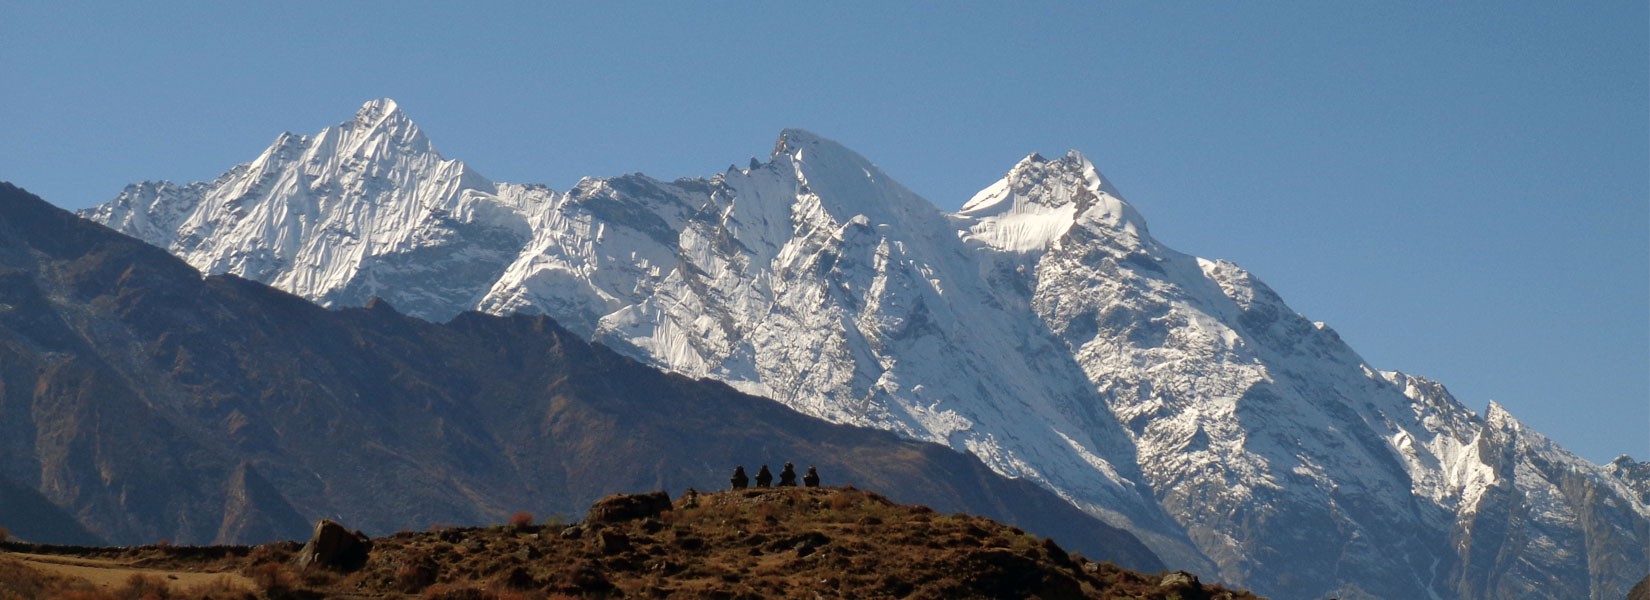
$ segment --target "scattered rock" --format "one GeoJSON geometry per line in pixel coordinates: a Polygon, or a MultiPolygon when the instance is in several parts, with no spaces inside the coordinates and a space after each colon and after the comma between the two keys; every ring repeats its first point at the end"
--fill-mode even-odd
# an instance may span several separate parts
{"type": "Polygon", "coordinates": [[[507,574],[503,580],[504,585],[512,589],[524,590],[537,588],[541,586],[542,582],[535,578],[524,568],[519,566],[514,568],[507,574]]]}
{"type": "Polygon", "coordinates": [[[1201,584],[1196,576],[1184,571],[1176,571],[1164,575],[1159,584],[1160,587],[1170,589],[1201,589],[1201,584]]]}
{"type": "Polygon", "coordinates": [[[632,545],[628,536],[617,532],[604,530],[598,533],[596,537],[596,544],[602,554],[608,556],[624,553],[632,550],[632,545]]]}
{"type": "Polygon", "coordinates": [[[522,562],[529,562],[543,557],[543,553],[536,547],[529,545],[516,550],[513,555],[517,559],[522,562]]]}
{"type": "Polygon", "coordinates": [[[585,521],[592,523],[616,523],[654,517],[672,509],[671,499],[666,492],[659,491],[647,494],[621,495],[609,496],[600,500],[592,506],[585,521]]]}
{"type": "Polygon", "coordinates": [[[315,566],[342,571],[352,571],[358,569],[365,564],[373,543],[366,535],[358,531],[351,532],[339,523],[329,520],[321,520],[315,525],[311,538],[300,550],[294,562],[301,567],[315,566]]]}
{"type": "Polygon", "coordinates": [[[673,575],[683,570],[683,567],[672,561],[662,558],[649,561],[645,566],[647,571],[654,574],[666,576],[673,575]]]}
{"type": "Polygon", "coordinates": [[[992,597],[1082,598],[1081,585],[1069,576],[1039,568],[1035,560],[1002,548],[984,551],[969,557],[966,578],[974,588],[992,597]]]}
{"type": "Polygon", "coordinates": [[[600,595],[612,591],[616,586],[597,568],[588,564],[580,564],[576,569],[572,578],[573,588],[564,591],[571,594],[584,595],[600,595]]]}
{"type": "Polygon", "coordinates": [[[765,545],[766,549],[774,552],[789,550],[796,552],[799,558],[808,556],[815,553],[818,549],[830,543],[830,537],[823,533],[816,531],[811,531],[774,540],[765,545]]]}
{"type": "Polygon", "coordinates": [[[1050,538],[1044,538],[1040,545],[1053,561],[1062,565],[1069,566],[1073,564],[1068,553],[1050,538]]]}
{"type": "Polygon", "coordinates": [[[652,518],[646,518],[641,524],[641,529],[645,532],[650,534],[657,533],[664,529],[665,525],[656,519],[652,518]]]}

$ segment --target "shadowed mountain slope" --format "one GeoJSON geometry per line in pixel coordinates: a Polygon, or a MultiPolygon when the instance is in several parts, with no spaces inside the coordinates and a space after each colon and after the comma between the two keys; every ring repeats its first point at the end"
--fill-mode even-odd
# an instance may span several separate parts
{"type": "Polygon", "coordinates": [[[444,326],[400,315],[384,301],[335,312],[235,275],[205,277],[166,252],[73,216],[9,184],[0,186],[0,477],[33,490],[108,542],[250,542],[303,536],[312,518],[336,517],[375,534],[430,525],[497,522],[515,510],[566,515],[615,490],[722,488],[733,465],[816,464],[829,484],[850,483],[883,491],[896,500],[985,515],[1049,536],[1092,556],[1149,571],[1162,565],[1136,538],[1089,517],[1035,484],[1000,478],[973,457],[885,432],[827,423],[717,383],[662,373],[579,338],[545,317],[462,314],[444,326]]]}

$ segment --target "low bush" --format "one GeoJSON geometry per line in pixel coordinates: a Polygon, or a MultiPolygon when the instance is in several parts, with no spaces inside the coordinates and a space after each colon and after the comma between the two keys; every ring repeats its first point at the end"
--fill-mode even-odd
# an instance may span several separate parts
{"type": "Polygon", "coordinates": [[[168,600],[171,596],[171,592],[166,580],[159,577],[135,573],[126,580],[125,586],[116,590],[112,596],[120,600],[168,600]]]}
{"type": "Polygon", "coordinates": [[[513,513],[509,520],[509,524],[514,527],[519,529],[528,527],[534,524],[535,519],[533,514],[525,511],[513,513]]]}
{"type": "Polygon", "coordinates": [[[257,587],[273,596],[292,591],[297,587],[298,579],[291,567],[284,563],[270,562],[257,565],[249,569],[245,573],[254,583],[257,587]]]}

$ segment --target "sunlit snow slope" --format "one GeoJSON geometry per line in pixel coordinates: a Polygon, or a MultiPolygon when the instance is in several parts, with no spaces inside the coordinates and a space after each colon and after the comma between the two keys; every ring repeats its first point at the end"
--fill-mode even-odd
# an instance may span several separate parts
{"type": "Polygon", "coordinates": [[[365,104],[354,120],[309,137],[284,134],[263,155],[208,184],[136,184],[86,216],[168,249],[204,271],[237,273],[329,305],[361,305],[375,295],[412,314],[441,321],[467,310],[545,313],[574,330],[663,368],[715,378],[831,421],[875,426],[971,452],[1005,475],[1035,480],[1098,518],[1133,531],[1168,562],[1279,597],[1619,598],[1650,570],[1650,511],[1627,477],[1580,460],[1493,405],[1481,418],[1432,381],[1370,367],[1329,328],[1293,312],[1271,289],[1234,264],[1175,253],[1152,239],[1142,218],[1082,155],[1029,156],[951,215],[911,193],[855,152],[805,131],[785,130],[768,160],[705,178],[665,182],[638,175],[583,180],[568,192],[490,182],[462,163],[442,158],[392,100],[365,104]]]}

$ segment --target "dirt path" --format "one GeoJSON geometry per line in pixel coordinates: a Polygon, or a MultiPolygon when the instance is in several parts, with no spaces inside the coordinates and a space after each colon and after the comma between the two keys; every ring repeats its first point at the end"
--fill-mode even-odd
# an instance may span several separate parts
{"type": "Polygon", "coordinates": [[[138,568],[121,561],[62,556],[10,552],[0,552],[0,557],[14,559],[33,569],[47,573],[89,581],[101,589],[122,588],[135,573],[158,578],[167,583],[169,588],[175,591],[181,591],[206,585],[224,578],[234,586],[250,590],[256,589],[252,580],[238,573],[206,573],[138,568]]]}

